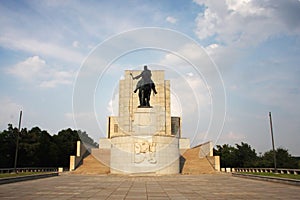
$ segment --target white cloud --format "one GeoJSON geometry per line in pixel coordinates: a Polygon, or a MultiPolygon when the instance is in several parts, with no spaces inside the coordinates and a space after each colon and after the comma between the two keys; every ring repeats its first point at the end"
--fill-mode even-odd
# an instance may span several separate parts
{"type": "Polygon", "coordinates": [[[242,16],[253,15],[262,15],[267,10],[263,7],[259,7],[252,4],[252,0],[226,0],[227,7],[229,11],[234,12],[236,12],[242,15],[242,16]]]}
{"type": "Polygon", "coordinates": [[[224,135],[225,137],[226,138],[230,140],[237,141],[241,141],[242,138],[243,140],[244,136],[244,135],[239,133],[235,133],[231,131],[229,133],[224,135]]]}
{"type": "Polygon", "coordinates": [[[44,76],[44,74],[42,74],[46,66],[46,62],[43,60],[39,58],[39,56],[28,57],[25,61],[20,62],[14,66],[10,68],[7,69],[7,72],[11,74],[21,78],[27,81],[29,81],[33,79],[38,73],[40,77],[41,76],[44,76]]]}
{"type": "Polygon", "coordinates": [[[109,102],[107,106],[107,112],[108,112],[110,116],[118,116],[119,108],[119,92],[116,92],[113,96],[111,100],[109,102]]]}
{"type": "Polygon", "coordinates": [[[169,16],[166,18],[166,21],[172,24],[175,24],[177,21],[177,19],[173,17],[169,16]]]}
{"type": "Polygon", "coordinates": [[[51,88],[55,87],[59,85],[69,85],[73,83],[73,79],[75,75],[75,73],[71,71],[61,71],[52,67],[52,68],[48,65],[47,65],[46,61],[42,59],[38,56],[32,56],[21,62],[20,62],[13,66],[9,68],[7,68],[7,73],[11,74],[17,77],[22,79],[23,81],[37,83],[40,87],[47,88],[51,87],[51,88]]]}
{"type": "Polygon", "coordinates": [[[84,57],[83,55],[77,52],[70,50],[66,48],[61,45],[53,44],[55,43],[50,43],[34,39],[30,39],[20,35],[11,34],[13,35],[1,35],[0,40],[0,46],[2,46],[9,49],[25,51],[33,54],[37,54],[41,55],[48,56],[65,61],[74,63],[81,63],[84,57]]]}
{"type": "Polygon", "coordinates": [[[201,61],[203,58],[207,58],[204,50],[199,51],[199,47],[201,50],[201,47],[200,47],[195,44],[189,43],[190,44],[186,44],[180,48],[178,52],[176,52],[177,54],[170,53],[166,54],[162,60],[159,62],[163,65],[170,66],[176,66],[176,68],[181,66],[184,65],[191,65],[187,62],[197,63],[197,61],[201,61]]]}
{"type": "Polygon", "coordinates": [[[80,47],[79,46],[79,42],[77,41],[73,41],[72,46],[76,48],[80,47]]]}
{"type": "Polygon", "coordinates": [[[210,46],[205,47],[205,49],[208,55],[211,56],[215,56],[215,54],[218,47],[219,49],[219,45],[214,43],[212,44],[208,45],[210,46]]]}
{"type": "Polygon", "coordinates": [[[263,41],[272,36],[280,34],[300,34],[300,22],[295,19],[300,17],[300,3],[292,0],[286,1],[282,1],[278,0],[270,2],[266,0],[261,1],[255,0],[196,0],[195,2],[205,7],[204,13],[200,13],[196,19],[197,27],[195,31],[200,39],[204,39],[214,35],[218,41],[227,44],[231,44],[237,42],[243,45],[255,45],[263,41]]]}
{"type": "Polygon", "coordinates": [[[51,76],[52,79],[46,81],[42,81],[40,85],[40,87],[48,88],[52,88],[57,86],[58,85],[71,85],[73,82],[74,74],[73,72],[57,71],[53,71],[51,76]]]}
{"type": "Polygon", "coordinates": [[[191,72],[188,72],[187,75],[191,77],[195,75],[191,72]]]}
{"type": "Polygon", "coordinates": [[[217,78],[218,67],[214,64],[209,56],[216,54],[213,50],[219,51],[223,49],[219,45],[215,44],[207,48],[202,47],[192,43],[187,43],[180,48],[176,53],[177,54],[171,53],[167,53],[160,62],[161,65],[173,67],[181,73],[187,74],[188,73],[199,74],[200,73],[202,77],[207,80],[211,80],[217,78]]]}
{"type": "Polygon", "coordinates": [[[224,74],[234,67],[235,64],[243,59],[253,49],[249,49],[263,44],[270,39],[273,39],[280,36],[300,35],[300,21],[295,19],[300,19],[300,3],[294,0],[280,1],[282,0],[273,0],[272,2],[265,0],[193,0],[204,8],[203,12],[199,13],[195,20],[196,26],[195,32],[199,39],[208,40],[210,43],[205,49],[224,74]]]}
{"type": "Polygon", "coordinates": [[[15,126],[17,126],[19,115],[20,110],[22,110],[22,106],[15,102],[11,99],[6,97],[0,99],[0,128],[5,129],[6,129],[8,124],[10,123],[14,125],[15,126]]]}
{"type": "Polygon", "coordinates": [[[231,131],[227,132],[229,133],[223,133],[219,141],[218,142],[218,143],[223,144],[231,144],[238,143],[242,141],[246,138],[244,134],[231,131]]]}
{"type": "Polygon", "coordinates": [[[182,104],[181,104],[179,96],[177,96],[175,92],[171,91],[171,116],[182,116],[183,113],[182,108],[182,104]]]}
{"type": "MultiPolygon", "coordinates": [[[[160,64],[164,66],[169,66],[176,70],[174,78],[170,78],[171,82],[171,91],[174,91],[179,98],[182,108],[183,129],[186,134],[184,137],[189,137],[194,146],[204,139],[216,140],[217,139],[223,124],[222,121],[225,114],[225,98],[222,89],[223,86],[217,71],[218,70],[208,57],[204,49],[194,44],[184,44],[177,52],[181,57],[171,53],[165,55],[161,61],[160,64]]],[[[211,47],[218,49],[216,44],[211,47]]],[[[165,72],[170,76],[170,71],[165,72]]]]}
{"type": "Polygon", "coordinates": [[[217,26],[222,23],[222,21],[220,17],[215,13],[208,8],[204,11],[204,13],[203,15],[201,14],[196,18],[197,26],[196,32],[197,36],[201,39],[205,39],[205,38],[213,35],[216,34],[217,26]]]}
{"type": "Polygon", "coordinates": [[[188,74],[170,80],[171,82],[171,112],[176,115],[188,117],[184,119],[186,124],[189,124],[187,127],[188,132],[194,131],[196,126],[195,121],[198,117],[198,113],[204,114],[205,112],[208,116],[210,115],[211,103],[210,89],[199,76],[193,75],[191,77],[189,72],[188,74]],[[189,123],[190,119],[192,124],[189,123]]]}
{"type": "MultiPolygon", "coordinates": [[[[194,112],[197,106],[197,103],[200,103],[199,107],[205,107],[210,105],[210,98],[209,93],[210,87],[205,82],[207,77],[201,77],[199,72],[209,71],[208,66],[203,63],[205,63],[204,59],[206,55],[204,51],[199,52],[199,47],[192,44],[185,44],[177,53],[184,58],[182,58],[172,53],[167,53],[159,63],[163,66],[169,66],[177,70],[174,75],[174,79],[171,79],[171,84],[172,90],[177,92],[177,94],[174,94],[183,106],[182,110],[186,111],[191,114],[194,112]],[[186,104],[183,99],[194,94],[197,100],[197,102],[186,104]],[[196,69],[191,64],[197,63],[201,63],[202,61],[203,65],[196,69]],[[189,55],[189,60],[185,61],[185,55],[189,55]]],[[[170,72],[166,72],[170,75],[175,72],[170,72]]]]}

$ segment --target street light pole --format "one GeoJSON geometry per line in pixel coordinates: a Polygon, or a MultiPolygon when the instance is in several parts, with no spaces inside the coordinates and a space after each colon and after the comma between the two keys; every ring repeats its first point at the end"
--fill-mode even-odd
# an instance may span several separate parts
{"type": "Polygon", "coordinates": [[[274,172],[277,173],[276,159],[276,155],[274,141],[273,131],[272,120],[271,112],[269,112],[270,124],[271,135],[272,141],[273,152],[274,166],[274,172]]]}
{"type": "Polygon", "coordinates": [[[19,125],[17,135],[16,146],[15,155],[14,166],[14,170],[16,174],[17,172],[16,168],[17,166],[17,161],[18,153],[19,139],[20,135],[19,137],[21,130],[20,131],[21,127],[21,123],[22,113],[22,109],[20,112],[19,123],[19,125]]]}

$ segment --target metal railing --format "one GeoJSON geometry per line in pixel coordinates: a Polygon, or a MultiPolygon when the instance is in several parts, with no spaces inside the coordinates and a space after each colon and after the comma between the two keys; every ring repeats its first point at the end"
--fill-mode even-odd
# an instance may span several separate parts
{"type": "Polygon", "coordinates": [[[277,173],[284,174],[292,174],[296,175],[300,174],[300,169],[293,169],[277,168],[276,170],[273,168],[221,168],[221,171],[226,172],[251,172],[255,173],[264,172],[271,173],[275,173],[277,169],[277,173]]]}
{"type": "MultiPolygon", "coordinates": [[[[53,168],[55,167],[51,168],[37,167],[27,167],[23,168],[16,168],[16,172],[18,173],[27,172],[57,172],[58,170],[58,168],[53,168]]],[[[11,173],[15,172],[15,168],[0,168],[0,173],[11,173]]]]}

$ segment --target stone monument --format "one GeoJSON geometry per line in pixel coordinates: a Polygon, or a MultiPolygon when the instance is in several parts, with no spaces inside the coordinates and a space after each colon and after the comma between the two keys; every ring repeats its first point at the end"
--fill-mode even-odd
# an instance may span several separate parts
{"type": "Polygon", "coordinates": [[[118,116],[108,116],[107,138],[101,138],[99,144],[99,148],[91,150],[92,157],[83,160],[83,164],[79,169],[74,172],[83,173],[100,173],[123,174],[135,174],[139,173],[156,174],[176,174],[180,173],[189,174],[195,174],[205,172],[212,172],[219,168],[219,164],[218,158],[213,156],[211,142],[191,148],[189,139],[181,137],[181,121],[180,117],[171,117],[170,98],[170,81],[165,79],[164,70],[155,70],[151,71],[144,66],[144,70],[125,70],[124,79],[119,81],[119,107],[118,116]],[[101,162],[91,161],[95,159],[101,162]],[[87,164],[93,162],[95,164],[87,164]]]}
{"type": "Polygon", "coordinates": [[[129,71],[125,71],[125,76],[124,80],[120,80],[119,89],[119,115],[114,117],[109,117],[108,135],[111,145],[111,150],[110,163],[111,173],[123,174],[124,173],[144,173],[167,174],[174,174],[179,173],[179,127],[177,133],[171,133],[170,98],[170,82],[164,79],[164,71],[159,70],[151,71],[145,67],[143,71],[137,70],[129,71]],[[152,96],[150,101],[150,94],[144,91],[143,87],[147,87],[147,83],[151,86],[147,89],[153,90],[152,96]],[[146,72],[151,74],[149,78],[142,77],[146,72]],[[135,93],[138,88],[139,94],[135,93]],[[142,78],[138,80],[141,76],[142,78]]]}

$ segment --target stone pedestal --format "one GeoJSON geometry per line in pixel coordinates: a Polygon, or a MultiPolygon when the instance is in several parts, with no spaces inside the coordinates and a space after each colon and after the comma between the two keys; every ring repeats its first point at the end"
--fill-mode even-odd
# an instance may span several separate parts
{"type": "Polygon", "coordinates": [[[165,174],[175,174],[179,173],[179,157],[178,138],[173,137],[169,136],[126,136],[122,137],[118,137],[112,138],[111,160],[115,161],[111,163],[111,174],[127,174],[142,173],[165,174]]]}
{"type": "Polygon", "coordinates": [[[162,109],[160,109],[156,107],[151,107],[153,108],[137,108],[133,116],[134,116],[132,124],[132,134],[135,136],[148,136],[157,135],[161,133],[164,133],[165,127],[165,114],[162,109]]]}

